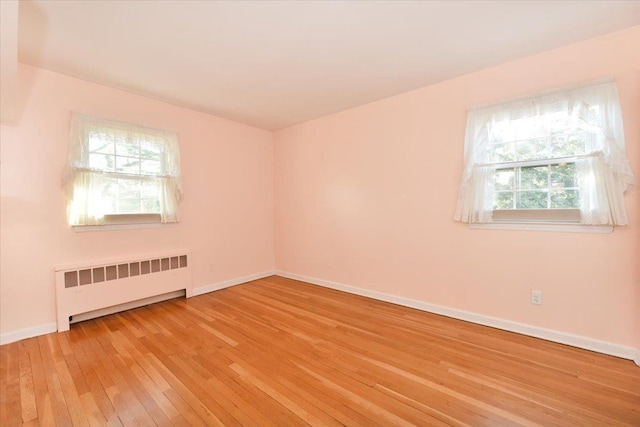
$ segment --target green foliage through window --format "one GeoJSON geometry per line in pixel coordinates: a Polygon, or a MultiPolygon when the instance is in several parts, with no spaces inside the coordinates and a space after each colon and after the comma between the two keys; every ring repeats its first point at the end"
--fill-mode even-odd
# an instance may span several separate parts
{"type": "Polygon", "coordinates": [[[495,194],[494,209],[579,209],[579,191],[577,186],[576,169],[575,163],[559,163],[537,166],[529,166],[501,168],[495,170],[494,179],[494,190],[495,194]]]}
{"type": "Polygon", "coordinates": [[[102,179],[100,190],[106,214],[161,213],[161,186],[157,177],[162,173],[161,161],[163,147],[157,143],[149,141],[143,141],[136,143],[129,142],[124,139],[102,139],[99,134],[92,134],[89,139],[89,168],[116,175],[102,179]]]}

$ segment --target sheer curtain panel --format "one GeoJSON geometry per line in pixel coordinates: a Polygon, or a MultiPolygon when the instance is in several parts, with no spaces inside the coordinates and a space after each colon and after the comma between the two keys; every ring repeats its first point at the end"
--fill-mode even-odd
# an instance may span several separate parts
{"type": "Polygon", "coordinates": [[[67,195],[67,213],[68,223],[73,226],[104,225],[106,216],[131,215],[151,215],[163,223],[178,222],[178,204],[182,196],[182,189],[179,146],[176,133],[140,126],[134,124],[91,116],[73,112],[70,136],[69,154],[63,179],[67,195]]]}
{"type": "Polygon", "coordinates": [[[492,223],[494,210],[536,209],[552,211],[559,208],[579,209],[581,225],[627,225],[623,193],[637,184],[626,156],[622,116],[616,84],[611,79],[572,87],[567,89],[469,110],[467,114],[467,123],[464,147],[464,164],[455,218],[458,221],[470,223],[492,223]]]}

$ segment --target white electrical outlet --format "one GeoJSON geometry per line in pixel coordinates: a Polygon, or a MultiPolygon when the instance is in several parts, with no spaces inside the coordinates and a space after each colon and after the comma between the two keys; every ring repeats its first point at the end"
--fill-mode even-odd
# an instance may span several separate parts
{"type": "Polygon", "coordinates": [[[535,290],[531,292],[531,304],[540,305],[542,305],[543,301],[542,291],[535,291],[535,290]]]}

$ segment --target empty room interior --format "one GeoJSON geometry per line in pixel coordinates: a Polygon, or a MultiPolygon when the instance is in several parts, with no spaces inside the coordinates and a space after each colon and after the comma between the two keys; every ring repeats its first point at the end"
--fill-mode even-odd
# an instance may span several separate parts
{"type": "Polygon", "coordinates": [[[295,425],[500,426],[640,426],[640,99],[640,1],[101,1],[1,0],[0,267],[0,426],[291,426],[295,425]]]}

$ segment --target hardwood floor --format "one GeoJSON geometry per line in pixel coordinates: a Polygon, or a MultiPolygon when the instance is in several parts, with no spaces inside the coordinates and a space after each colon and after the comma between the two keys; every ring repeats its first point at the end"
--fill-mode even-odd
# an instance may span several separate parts
{"type": "Polygon", "coordinates": [[[275,276],[186,300],[177,299],[73,325],[69,332],[45,335],[0,347],[1,365],[1,426],[68,425],[152,426],[255,425],[423,425],[500,426],[524,425],[563,426],[640,425],[640,368],[628,361],[343,293],[275,276]]]}

